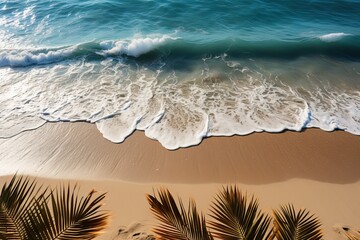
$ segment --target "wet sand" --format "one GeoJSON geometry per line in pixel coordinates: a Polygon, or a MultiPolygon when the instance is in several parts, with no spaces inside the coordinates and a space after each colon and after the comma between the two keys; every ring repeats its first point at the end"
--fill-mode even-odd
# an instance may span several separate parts
{"type": "Polygon", "coordinates": [[[199,146],[170,151],[162,147],[159,142],[146,138],[143,132],[138,131],[133,134],[121,144],[115,144],[103,138],[100,133],[93,124],[81,123],[49,123],[36,130],[22,133],[10,139],[0,139],[0,174],[4,175],[16,172],[49,177],[95,179],[116,179],[135,182],[201,183],[216,183],[239,182],[249,184],[265,184],[283,181],[295,178],[299,178],[339,184],[352,183],[360,181],[360,137],[342,131],[328,132],[317,129],[309,129],[303,132],[265,133],[256,133],[245,136],[223,137],[213,137],[205,139],[199,146]]]}

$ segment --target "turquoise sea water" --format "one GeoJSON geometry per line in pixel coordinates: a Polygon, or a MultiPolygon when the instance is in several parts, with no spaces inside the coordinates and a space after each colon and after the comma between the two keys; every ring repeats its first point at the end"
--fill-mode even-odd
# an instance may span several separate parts
{"type": "Polygon", "coordinates": [[[204,137],[220,135],[242,135],[257,131],[277,132],[286,129],[299,131],[309,127],[318,127],[327,131],[342,129],[356,135],[360,133],[360,0],[332,1],[327,0],[283,1],[146,1],[129,0],[125,1],[105,0],[66,1],[62,0],[14,1],[0,1],[0,126],[0,137],[4,138],[13,136],[25,130],[37,128],[47,121],[84,121],[95,123],[105,137],[115,142],[121,142],[136,129],[143,130],[148,137],[156,139],[167,148],[172,149],[198,144],[204,137]]]}

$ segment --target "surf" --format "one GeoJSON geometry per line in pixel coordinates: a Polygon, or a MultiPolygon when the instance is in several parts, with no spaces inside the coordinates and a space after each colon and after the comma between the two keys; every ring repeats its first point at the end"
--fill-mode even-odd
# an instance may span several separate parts
{"type": "Polygon", "coordinates": [[[360,37],[355,35],[345,34],[334,34],[332,33],[314,38],[301,38],[296,41],[245,41],[241,39],[227,39],[213,42],[209,41],[200,43],[191,41],[174,36],[168,35],[162,35],[155,37],[135,37],[131,39],[110,40],[95,42],[82,43],[70,46],[64,46],[52,48],[8,49],[4,49],[0,50],[0,67],[21,67],[51,64],[67,60],[76,60],[82,58],[90,61],[95,60],[103,60],[107,58],[122,57],[128,57],[142,60],[153,61],[159,58],[165,58],[172,59],[181,58],[198,59],[208,56],[217,55],[225,53],[231,56],[241,58],[257,57],[288,58],[295,58],[305,56],[316,56],[320,55],[332,57],[360,59],[360,37]]]}

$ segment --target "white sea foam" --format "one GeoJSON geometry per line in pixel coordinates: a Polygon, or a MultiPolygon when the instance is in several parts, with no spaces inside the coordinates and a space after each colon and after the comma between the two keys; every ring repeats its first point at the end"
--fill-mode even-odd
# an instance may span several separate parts
{"type": "Polygon", "coordinates": [[[0,51],[0,67],[8,66],[13,67],[22,67],[32,65],[39,65],[52,63],[60,61],[71,55],[75,50],[76,47],[71,47],[67,48],[53,50],[6,50],[0,51]]]}
{"type": "MultiPolygon", "coordinates": [[[[87,43],[74,45],[73,46],[54,49],[20,49],[0,50],[0,67],[10,66],[11,67],[23,67],[33,65],[42,65],[62,61],[74,55],[75,56],[77,51],[81,52],[83,48],[87,48],[87,43]]],[[[133,39],[129,40],[103,41],[99,43],[102,50],[95,52],[105,57],[116,55],[122,55],[122,54],[135,57],[139,57],[139,56],[155,49],[169,40],[175,40],[176,38],[168,35],[164,35],[160,37],[147,37],[143,38],[137,37],[133,39]]],[[[91,44],[96,44],[98,43],[89,43],[91,48],[91,44]]],[[[0,39],[2,33],[0,30],[0,39]]],[[[89,51],[93,51],[90,47],[89,51]]]]}
{"type": "Polygon", "coordinates": [[[127,41],[123,40],[113,41],[104,41],[99,44],[104,50],[98,54],[107,55],[119,55],[124,54],[130,56],[137,57],[150,51],[153,50],[170,39],[174,40],[175,38],[167,35],[163,35],[165,36],[150,38],[151,37],[141,38],[135,38],[127,41]]]}
{"type": "Polygon", "coordinates": [[[340,33],[329,33],[331,34],[326,34],[319,37],[322,41],[327,42],[335,42],[340,40],[344,37],[346,36],[350,36],[352,34],[340,33]]]}
{"type": "MultiPolygon", "coordinates": [[[[142,66],[135,67],[107,59],[99,63],[80,61],[64,64],[49,65],[42,68],[29,68],[19,71],[9,68],[1,68],[0,95],[0,105],[4,107],[0,113],[0,137],[9,137],[28,129],[32,129],[48,121],[84,121],[95,123],[105,138],[115,142],[123,142],[134,130],[142,130],[150,138],[158,140],[165,148],[172,149],[199,144],[204,137],[238,134],[242,135],[260,131],[277,132],[287,129],[298,131],[306,127],[318,127],[329,131],[339,128],[360,136],[360,92],[350,87],[346,89],[324,83],[329,80],[329,76],[336,80],[348,73],[347,78],[358,78],[358,66],[336,63],[332,64],[330,60],[323,61],[329,69],[338,68],[327,77],[317,59],[315,64],[307,59],[297,60],[301,63],[288,62],[296,72],[282,78],[269,71],[279,68],[255,61],[227,61],[225,57],[209,57],[189,72],[178,72],[164,69],[164,65],[155,69],[142,66]],[[310,69],[309,65],[322,75],[313,76],[309,73],[309,79],[302,73],[302,69],[310,69]],[[282,82],[288,78],[296,75],[297,81],[282,82]]],[[[278,66],[284,65],[279,61],[278,66]]]]}
{"type": "Polygon", "coordinates": [[[312,115],[311,120],[308,125],[308,127],[316,127],[326,131],[332,131],[336,129],[342,129],[355,135],[360,135],[360,92],[358,91],[351,92],[351,95],[349,92],[323,91],[313,91],[312,94],[312,98],[318,101],[309,101],[310,106],[312,110],[312,115]]]}

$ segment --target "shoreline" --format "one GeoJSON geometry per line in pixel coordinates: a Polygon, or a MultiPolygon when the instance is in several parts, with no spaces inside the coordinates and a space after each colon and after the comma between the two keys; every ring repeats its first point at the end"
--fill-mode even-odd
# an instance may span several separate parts
{"type": "Polygon", "coordinates": [[[220,137],[212,137],[204,139],[200,145],[171,151],[164,148],[160,143],[145,136],[144,132],[136,131],[121,144],[116,144],[105,139],[92,123],[47,123],[41,127],[35,130],[22,133],[9,139],[0,139],[0,171],[0,175],[7,175],[17,172],[32,175],[57,178],[94,179],[120,180],[129,182],[150,183],[162,182],[173,183],[217,183],[240,182],[248,184],[262,184],[279,182],[295,178],[342,184],[353,183],[360,180],[358,172],[360,168],[360,137],[343,131],[327,132],[317,129],[309,129],[302,132],[256,133],[244,136],[220,137]]]}

